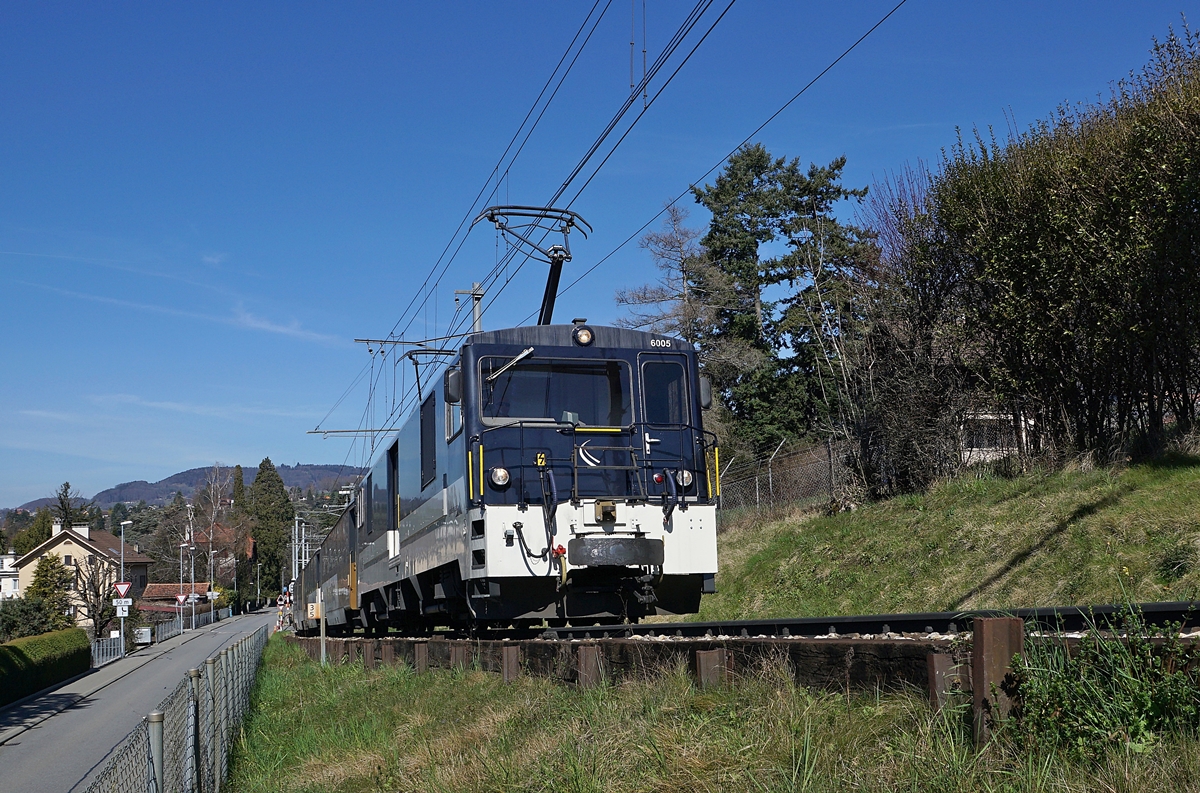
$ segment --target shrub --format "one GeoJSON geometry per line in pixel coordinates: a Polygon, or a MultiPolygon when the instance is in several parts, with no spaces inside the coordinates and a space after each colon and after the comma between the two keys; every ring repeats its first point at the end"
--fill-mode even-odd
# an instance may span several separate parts
{"type": "Polygon", "coordinates": [[[1029,642],[1025,656],[1018,666],[1021,727],[1018,741],[1030,748],[1061,750],[1078,758],[1098,757],[1115,744],[1140,752],[1166,735],[1192,734],[1200,725],[1200,652],[1194,644],[1180,642],[1178,629],[1149,629],[1139,612],[1131,606],[1120,631],[1122,638],[1105,637],[1094,625],[1072,650],[1060,642],[1029,642]]]}
{"type": "Polygon", "coordinates": [[[89,670],[91,659],[91,646],[85,631],[79,628],[70,628],[40,635],[22,638],[0,645],[0,707],[89,670]]]}

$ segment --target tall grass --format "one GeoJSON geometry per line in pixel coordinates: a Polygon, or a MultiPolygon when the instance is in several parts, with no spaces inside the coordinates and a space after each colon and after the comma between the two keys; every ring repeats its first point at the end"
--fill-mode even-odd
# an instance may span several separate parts
{"type": "Polygon", "coordinates": [[[337,791],[729,791],[1089,791],[1200,790],[1200,755],[1196,743],[1167,732],[1137,752],[1121,744],[1079,761],[1046,746],[1024,746],[1005,736],[976,753],[970,736],[968,704],[960,702],[934,714],[921,692],[826,693],[798,687],[788,667],[769,663],[725,689],[698,690],[683,668],[649,679],[583,690],[532,677],[505,686],[496,675],[475,670],[434,670],[420,676],[403,666],[366,670],[358,663],[321,669],[298,650],[275,638],[268,646],[251,713],[236,745],[229,788],[237,793],[337,791]]]}

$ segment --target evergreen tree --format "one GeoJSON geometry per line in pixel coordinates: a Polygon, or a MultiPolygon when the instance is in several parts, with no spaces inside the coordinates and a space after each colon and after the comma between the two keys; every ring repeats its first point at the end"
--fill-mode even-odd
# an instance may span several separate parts
{"type": "Polygon", "coordinates": [[[234,471],[232,489],[233,510],[237,513],[245,514],[247,511],[246,495],[243,470],[240,465],[236,465],[234,471]]]}
{"type": "Polygon", "coordinates": [[[808,433],[821,416],[821,375],[834,366],[821,342],[843,330],[825,321],[841,307],[841,296],[832,283],[868,251],[858,230],[840,223],[832,215],[833,206],[844,199],[860,200],[867,191],[843,188],[839,179],[846,160],[840,157],[826,166],[802,169],[798,159],[775,158],[759,143],[737,151],[713,184],[693,189],[694,197],[712,213],[709,229],[700,241],[708,265],[689,269],[692,293],[702,295],[708,309],[698,313],[696,336],[705,372],[735,419],[735,431],[756,453],[768,453],[780,440],[808,433]],[[762,258],[759,248],[776,240],[786,243],[792,252],[777,258],[762,258]],[[767,288],[787,286],[779,302],[765,298],[767,288]]]}
{"type": "Polygon", "coordinates": [[[69,482],[64,482],[55,494],[55,503],[53,508],[56,515],[60,520],[64,528],[68,528],[77,523],[87,523],[89,519],[87,512],[87,505],[78,503],[82,501],[79,491],[72,489],[69,482]]]}
{"type": "Polygon", "coordinates": [[[53,554],[47,554],[38,561],[32,581],[24,595],[28,599],[42,602],[49,616],[53,630],[71,627],[73,621],[70,615],[71,591],[75,576],[62,562],[60,558],[53,554]]]}
{"type": "Polygon", "coordinates": [[[269,458],[264,458],[250,489],[250,511],[255,523],[254,535],[259,558],[263,566],[262,573],[264,582],[269,582],[272,591],[279,582],[287,549],[290,526],[294,516],[294,508],[282,479],[269,458]]]}
{"type": "Polygon", "coordinates": [[[51,510],[45,506],[38,509],[30,526],[20,532],[14,537],[13,546],[18,554],[23,555],[32,550],[52,536],[53,520],[51,510]]]}
{"type": "Polygon", "coordinates": [[[118,502],[112,506],[109,512],[108,519],[108,525],[111,531],[118,533],[121,522],[127,520],[129,516],[129,511],[123,502],[118,502]]]}

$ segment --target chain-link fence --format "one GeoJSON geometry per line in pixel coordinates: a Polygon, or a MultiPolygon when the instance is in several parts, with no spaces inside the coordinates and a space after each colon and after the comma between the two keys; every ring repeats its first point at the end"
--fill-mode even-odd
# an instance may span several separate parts
{"type": "Polygon", "coordinates": [[[88,793],[216,793],[227,773],[229,748],[246,710],[264,646],[270,634],[269,626],[264,626],[205,661],[202,668],[192,670],[160,704],[157,710],[149,714],[127,738],[87,789],[88,793]]]}
{"type": "Polygon", "coordinates": [[[779,449],[771,457],[738,464],[734,459],[721,476],[721,507],[727,510],[757,510],[801,503],[807,501],[828,501],[834,498],[842,474],[839,447],[831,442],[823,443],[781,453],[779,449]]]}

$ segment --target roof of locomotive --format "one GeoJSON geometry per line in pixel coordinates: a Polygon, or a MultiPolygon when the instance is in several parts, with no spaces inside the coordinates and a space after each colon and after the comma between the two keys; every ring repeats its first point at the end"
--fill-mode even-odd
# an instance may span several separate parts
{"type": "MultiPolygon", "coordinates": [[[[578,324],[554,324],[550,325],[535,325],[500,329],[471,334],[464,339],[464,344],[503,344],[566,347],[574,346],[571,334],[578,324]]],[[[608,326],[587,325],[596,335],[592,347],[666,350],[689,350],[694,349],[687,342],[679,338],[661,334],[608,326]],[[664,340],[670,345],[663,345],[664,340]]]]}

